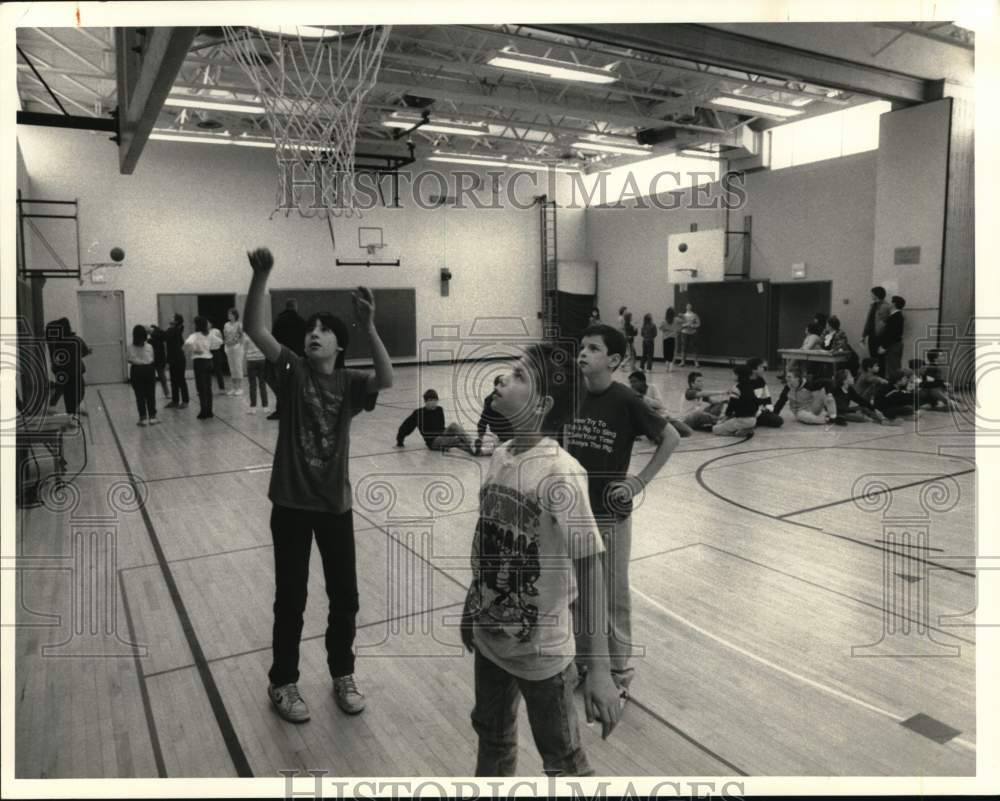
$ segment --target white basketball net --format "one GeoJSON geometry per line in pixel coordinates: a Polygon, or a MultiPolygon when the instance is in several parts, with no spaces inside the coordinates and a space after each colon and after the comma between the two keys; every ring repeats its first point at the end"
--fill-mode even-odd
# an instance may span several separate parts
{"type": "Polygon", "coordinates": [[[223,27],[225,39],[233,57],[253,83],[261,101],[274,143],[278,170],[278,185],[275,212],[297,210],[303,217],[360,217],[354,180],[354,166],[357,131],[366,96],[375,85],[382,57],[391,31],[391,26],[367,26],[355,28],[326,27],[325,32],[338,31],[339,36],[316,39],[299,35],[275,35],[252,28],[223,27]]]}

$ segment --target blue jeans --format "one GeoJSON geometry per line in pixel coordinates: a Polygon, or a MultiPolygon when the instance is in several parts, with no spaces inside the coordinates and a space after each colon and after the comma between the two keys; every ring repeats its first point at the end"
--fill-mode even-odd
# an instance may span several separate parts
{"type": "Polygon", "coordinates": [[[543,771],[550,776],[570,775],[583,776],[594,775],[581,743],[574,698],[576,670],[572,663],[559,674],[541,681],[531,681],[514,676],[492,662],[477,650],[475,654],[475,706],[472,713],[473,726],[479,737],[476,776],[514,776],[517,764],[517,721],[520,698],[524,697],[535,743],[543,762],[543,771]]]}
{"type": "MultiPolygon", "coordinates": [[[[633,656],[642,655],[643,651],[632,645],[632,615],[629,571],[632,535],[632,517],[622,519],[597,521],[605,550],[602,561],[609,632],[607,643],[611,675],[616,686],[627,690],[634,677],[635,669],[629,664],[633,656]]],[[[580,634],[584,622],[580,618],[579,598],[571,606],[576,637],[577,659],[584,651],[585,643],[580,634]]]]}

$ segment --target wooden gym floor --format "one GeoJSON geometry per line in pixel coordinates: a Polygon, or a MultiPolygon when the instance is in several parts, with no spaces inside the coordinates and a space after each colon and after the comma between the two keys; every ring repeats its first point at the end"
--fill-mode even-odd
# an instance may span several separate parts
{"type": "MultiPolygon", "coordinates": [[[[394,448],[395,429],[428,385],[437,388],[450,421],[455,419],[454,376],[467,367],[397,368],[394,387],[353,423],[351,460],[361,596],[357,672],[370,702],[364,714],[350,719],[335,708],[322,644],[326,607],[318,554],[313,554],[299,684],[312,712],[312,722],[296,727],[277,718],[266,698],[273,581],[267,490],[277,423],[245,414],[246,397],[215,397],[215,420],[198,422],[196,400],[186,411],[162,410],[158,428],[137,428],[131,389],[121,384],[87,389],[89,464],[70,492],[19,514],[16,567],[21,601],[16,640],[16,774],[19,778],[275,776],[282,769],[325,769],[333,776],[468,776],[474,769],[472,664],[451,624],[464,598],[480,480],[489,460],[429,453],[415,434],[402,452],[394,448]],[[138,503],[128,477],[133,474],[143,502],[138,503]]],[[[975,583],[969,556],[975,553],[975,472],[971,439],[949,414],[932,413],[898,428],[859,424],[827,429],[792,423],[745,440],[698,434],[682,442],[635,512],[632,566],[635,641],[643,650],[623,722],[608,741],[585,728],[585,747],[601,775],[713,775],[966,776],[975,774],[975,583]]],[[[520,774],[537,775],[541,768],[522,709],[520,774]]],[[[651,377],[671,399],[680,393],[686,370],[667,375],[659,363],[651,377]]],[[[729,384],[729,371],[706,367],[706,387],[720,389],[729,384]]],[[[650,444],[638,442],[632,470],[648,459],[650,444]]]]}

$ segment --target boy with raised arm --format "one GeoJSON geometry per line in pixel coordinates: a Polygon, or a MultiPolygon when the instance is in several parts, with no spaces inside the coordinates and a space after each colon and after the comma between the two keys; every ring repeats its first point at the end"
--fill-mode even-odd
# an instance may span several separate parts
{"type": "Polygon", "coordinates": [[[276,371],[276,391],[280,400],[280,422],[269,491],[272,504],[271,527],[275,564],[275,593],[269,697],[279,716],[296,724],[310,719],[308,709],[298,690],[299,650],[306,599],[310,551],[314,535],[322,559],[329,609],[325,643],[336,703],[346,714],[358,714],[365,708],[365,697],[354,676],[355,660],[353,649],[358,598],[351,487],[348,476],[349,432],[353,415],[374,409],[378,391],[391,387],[393,378],[391,362],[374,324],[374,299],[370,290],[362,286],[352,295],[357,326],[369,337],[375,373],[344,368],[344,355],[349,339],[349,328],[335,315],[320,312],[307,320],[303,357],[277,342],[267,328],[264,316],[265,286],[274,262],[270,251],[262,248],[247,254],[254,273],[246,299],[245,331],[276,371]]]}

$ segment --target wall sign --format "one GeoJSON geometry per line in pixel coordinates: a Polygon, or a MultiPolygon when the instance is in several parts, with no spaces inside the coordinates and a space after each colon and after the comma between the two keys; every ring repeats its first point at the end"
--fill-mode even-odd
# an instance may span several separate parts
{"type": "Polygon", "coordinates": [[[908,247],[899,247],[894,249],[894,265],[903,265],[920,264],[921,246],[910,246],[908,247]]]}

